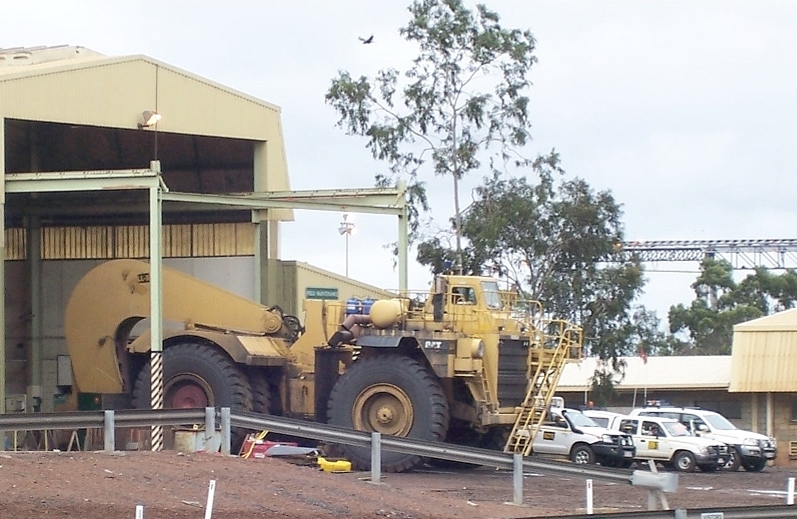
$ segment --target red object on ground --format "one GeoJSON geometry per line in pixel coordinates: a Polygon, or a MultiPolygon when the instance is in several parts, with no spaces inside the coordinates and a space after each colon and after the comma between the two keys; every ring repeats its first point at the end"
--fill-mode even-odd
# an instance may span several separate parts
{"type": "Polygon", "coordinates": [[[294,442],[278,442],[259,440],[251,438],[247,438],[244,442],[241,451],[241,456],[246,459],[254,458],[255,459],[261,459],[269,456],[268,451],[277,446],[284,447],[298,447],[298,443],[294,442]]]}

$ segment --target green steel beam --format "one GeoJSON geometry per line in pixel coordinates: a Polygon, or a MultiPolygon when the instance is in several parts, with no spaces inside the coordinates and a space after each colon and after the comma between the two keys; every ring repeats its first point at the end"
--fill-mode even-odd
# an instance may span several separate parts
{"type": "Polygon", "coordinates": [[[197,203],[197,204],[222,206],[237,210],[243,209],[252,210],[258,210],[279,208],[330,211],[339,212],[343,211],[400,216],[404,214],[403,203],[403,196],[401,199],[402,205],[396,205],[397,198],[394,193],[383,195],[370,195],[366,197],[353,196],[348,198],[341,196],[333,198],[275,197],[266,195],[255,197],[247,195],[228,195],[181,193],[171,192],[162,194],[162,200],[170,202],[197,203]]]}
{"type": "Polygon", "coordinates": [[[17,173],[5,174],[5,193],[31,193],[93,191],[115,189],[119,190],[140,189],[148,189],[154,187],[164,188],[159,173],[151,170],[130,170],[91,171],[73,172],[17,173]]]}

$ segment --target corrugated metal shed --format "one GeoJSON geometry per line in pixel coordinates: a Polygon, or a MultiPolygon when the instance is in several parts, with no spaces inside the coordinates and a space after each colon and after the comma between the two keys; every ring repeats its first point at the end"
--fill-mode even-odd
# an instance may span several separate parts
{"type": "Polygon", "coordinates": [[[0,50],[5,62],[0,61],[0,117],[7,118],[137,130],[143,110],[155,110],[164,116],[158,124],[158,132],[246,139],[267,143],[264,160],[267,177],[258,180],[259,190],[289,190],[289,185],[279,107],[144,55],[110,57],[79,47],[58,47],[39,49],[14,49],[0,50]]]}
{"type": "MultiPolygon", "coordinates": [[[[660,389],[727,389],[730,381],[731,356],[652,356],[647,358],[647,364],[641,357],[626,357],[622,358],[627,364],[624,378],[617,386],[620,390],[653,388],[660,389]]],[[[590,381],[598,362],[598,358],[588,357],[577,363],[566,364],[556,391],[564,392],[587,391],[591,385],[590,381]]]]}
{"type": "Polygon", "coordinates": [[[735,325],[734,330],[731,371],[730,392],[797,392],[797,309],[792,309],[735,325]]]}

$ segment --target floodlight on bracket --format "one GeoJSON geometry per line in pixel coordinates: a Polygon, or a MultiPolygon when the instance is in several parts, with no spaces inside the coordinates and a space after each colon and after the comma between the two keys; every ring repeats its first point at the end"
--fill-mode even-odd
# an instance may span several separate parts
{"type": "Polygon", "coordinates": [[[158,112],[151,110],[147,110],[142,113],[142,120],[138,124],[138,129],[150,128],[156,125],[160,121],[162,116],[158,112]]]}

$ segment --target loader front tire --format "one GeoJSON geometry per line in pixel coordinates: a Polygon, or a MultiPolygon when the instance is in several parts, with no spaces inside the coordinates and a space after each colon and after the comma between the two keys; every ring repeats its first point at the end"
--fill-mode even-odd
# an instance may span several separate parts
{"type": "MultiPolygon", "coordinates": [[[[233,410],[242,411],[250,411],[252,406],[251,388],[247,377],[229,357],[221,351],[209,345],[194,343],[180,343],[166,348],[163,354],[163,408],[184,408],[229,407],[233,410]]],[[[151,366],[148,361],[141,369],[134,386],[132,403],[134,408],[151,409],[151,394],[150,390],[151,366]]],[[[245,431],[232,430],[232,448],[235,453],[242,442],[245,431]]]]}
{"type": "MultiPolygon", "coordinates": [[[[441,441],[445,438],[449,424],[449,408],[440,382],[432,372],[417,361],[403,355],[389,354],[361,359],[343,374],[334,387],[330,396],[328,408],[329,424],[351,429],[430,441],[441,441]]],[[[386,472],[403,472],[422,465],[426,460],[420,456],[382,451],[382,469],[386,472]]],[[[350,460],[356,470],[370,470],[370,448],[341,445],[343,456],[350,460]]]]}

